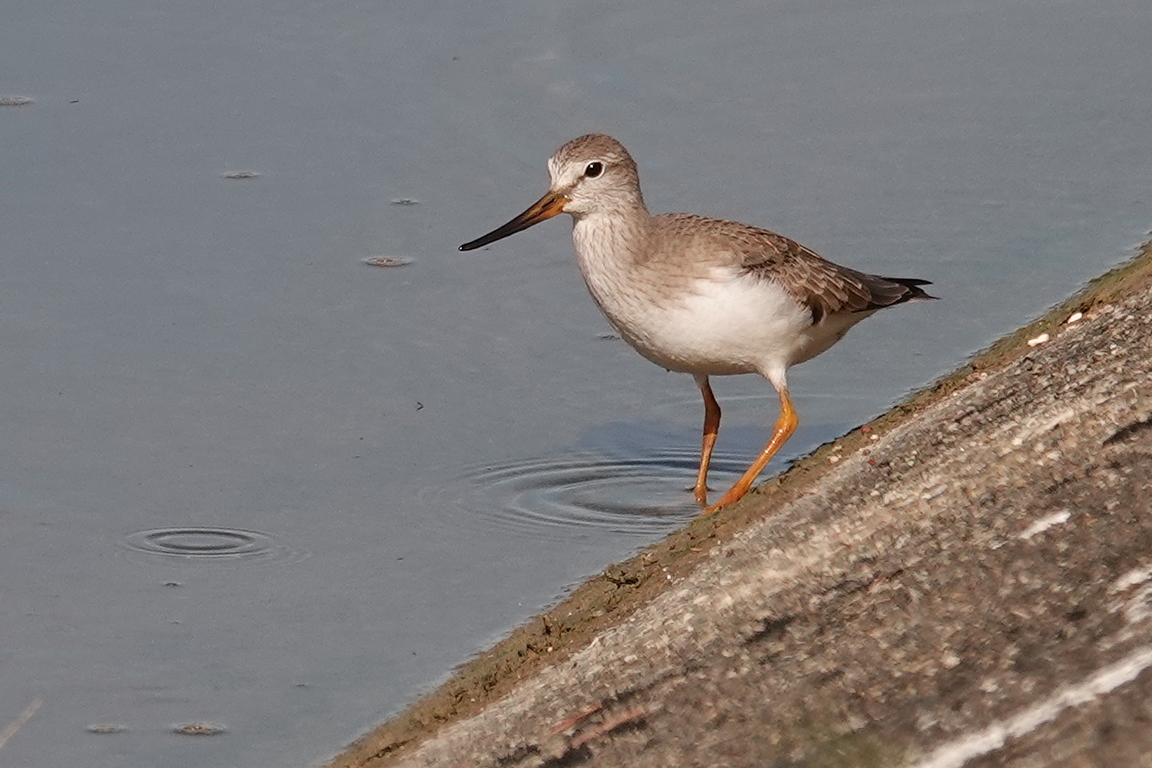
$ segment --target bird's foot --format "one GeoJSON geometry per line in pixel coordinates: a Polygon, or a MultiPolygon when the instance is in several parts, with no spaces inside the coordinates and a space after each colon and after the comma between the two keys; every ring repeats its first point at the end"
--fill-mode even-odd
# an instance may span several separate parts
{"type": "MultiPolygon", "coordinates": [[[[702,511],[701,516],[707,516],[713,514],[718,511],[733,505],[745,496],[748,492],[748,488],[739,483],[721,497],[719,501],[712,505],[707,507],[702,511]]],[[[701,506],[706,506],[702,503],[701,506]]]]}
{"type": "Polygon", "coordinates": [[[694,497],[699,506],[703,507],[707,507],[707,493],[712,490],[706,486],[698,485],[684,489],[693,492],[694,497]]]}

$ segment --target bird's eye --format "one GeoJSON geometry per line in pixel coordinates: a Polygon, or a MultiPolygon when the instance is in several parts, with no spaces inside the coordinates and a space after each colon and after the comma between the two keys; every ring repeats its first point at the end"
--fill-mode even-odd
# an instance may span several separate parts
{"type": "Polygon", "coordinates": [[[600,162],[590,162],[586,168],[584,174],[588,178],[595,178],[601,175],[603,168],[603,164],[600,162]]]}

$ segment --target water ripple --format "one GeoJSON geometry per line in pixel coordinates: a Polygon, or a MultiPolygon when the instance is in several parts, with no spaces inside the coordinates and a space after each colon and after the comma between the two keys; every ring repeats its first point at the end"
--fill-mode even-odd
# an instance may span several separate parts
{"type": "Polygon", "coordinates": [[[198,526],[164,528],[140,531],[126,536],[123,543],[129,548],[130,560],[151,562],[230,562],[261,563],[299,558],[304,553],[277,543],[270,535],[254,531],[229,528],[198,526]]]}
{"type": "MultiPolygon", "coordinates": [[[[576,541],[607,534],[655,538],[683,526],[700,513],[690,489],[695,479],[698,455],[693,448],[654,451],[640,458],[605,457],[601,454],[580,454],[554,458],[540,458],[498,465],[471,468],[449,487],[426,492],[424,502],[447,502],[454,522],[537,539],[576,541]]],[[[727,487],[742,469],[739,458],[715,455],[710,479],[712,487],[727,487]]]]}

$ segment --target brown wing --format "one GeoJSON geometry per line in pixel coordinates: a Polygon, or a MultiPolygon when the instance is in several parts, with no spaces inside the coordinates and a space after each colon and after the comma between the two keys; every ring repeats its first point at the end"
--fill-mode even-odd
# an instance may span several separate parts
{"type": "Polygon", "coordinates": [[[836,313],[871,311],[912,300],[933,298],[917,286],[931,284],[927,281],[905,278],[887,278],[860,272],[828,261],[799,243],[770,231],[728,221],[705,219],[683,214],[669,217],[682,226],[688,225],[697,232],[706,231],[734,251],[734,264],[763,279],[776,282],[811,309],[814,323],[818,323],[825,317],[836,313]]]}

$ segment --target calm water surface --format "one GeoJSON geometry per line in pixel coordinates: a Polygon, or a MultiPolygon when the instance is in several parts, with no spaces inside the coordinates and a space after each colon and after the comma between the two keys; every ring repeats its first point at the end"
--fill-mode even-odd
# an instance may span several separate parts
{"type": "MultiPolygon", "coordinates": [[[[324,759],[574,583],[688,520],[701,407],[690,378],[666,374],[610,338],[574,267],[566,218],[468,255],[454,248],[506,220],[544,192],[546,157],[565,140],[594,129],[618,136],[638,158],[650,208],[723,215],[783,231],[833,259],[871,272],[929,278],[944,301],[887,311],[852,332],[850,342],[791,374],[802,425],[786,460],[864,420],[1128,256],[1152,223],[1150,4],[1143,2],[724,2],[708,5],[572,3],[173,3],[127,0],[91,5],[47,1],[7,4],[0,27],[0,94],[33,100],[0,108],[0,419],[0,729],[33,712],[0,749],[0,766],[306,766],[324,759]],[[173,732],[198,723],[223,727],[215,736],[173,732]],[[364,265],[373,256],[411,261],[393,269],[364,265]]],[[[746,376],[715,382],[725,413],[716,486],[729,482],[761,445],[776,414],[768,385],[746,376]]]]}

